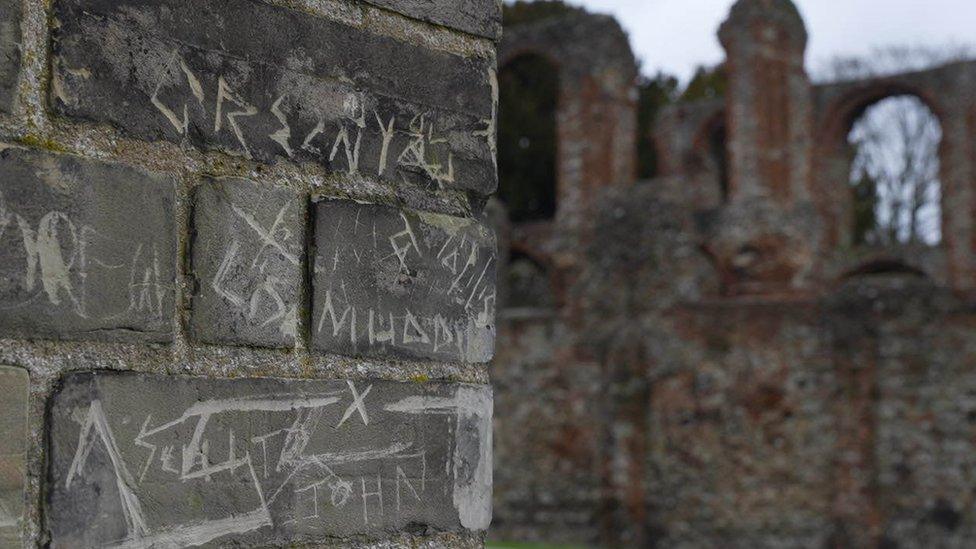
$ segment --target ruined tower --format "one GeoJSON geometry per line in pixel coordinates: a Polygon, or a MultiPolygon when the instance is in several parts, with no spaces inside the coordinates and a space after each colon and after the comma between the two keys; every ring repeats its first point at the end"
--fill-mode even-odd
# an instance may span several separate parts
{"type": "MultiPolygon", "coordinates": [[[[669,105],[655,123],[653,144],[662,167],[656,177],[630,185],[606,186],[586,201],[593,235],[565,247],[563,233],[512,224],[510,242],[524,257],[540,257],[556,248],[576,256],[579,275],[561,303],[510,300],[499,321],[499,352],[495,362],[497,460],[521,466],[496,470],[494,533],[495,537],[625,547],[889,547],[965,546],[976,537],[976,509],[973,504],[976,409],[974,314],[972,295],[974,148],[976,141],[976,61],[954,62],[918,71],[811,85],[802,66],[807,33],[790,1],[743,0],[735,5],[720,35],[729,55],[727,96],[669,105]],[[856,242],[850,133],[857,119],[874,103],[898,95],[914,95],[939,119],[943,135],[938,149],[942,239],[940,243],[856,242]]],[[[545,36],[556,51],[581,47],[576,34],[539,27],[507,33],[501,51],[523,51],[545,36]]],[[[561,149],[601,151],[605,134],[591,130],[561,149]]],[[[519,288],[538,294],[560,286],[560,279],[544,272],[519,288]]]]}
{"type": "Polygon", "coordinates": [[[485,366],[494,353],[495,240],[481,210],[495,187],[495,43],[500,33],[500,10],[495,0],[412,2],[373,0],[336,3],[266,0],[0,0],[0,373],[0,547],[363,546],[480,547],[491,517],[491,394],[485,366]]]}
{"type": "Polygon", "coordinates": [[[716,237],[711,248],[731,293],[793,292],[808,284],[810,259],[817,246],[817,226],[809,190],[811,154],[811,87],[803,64],[808,35],[798,11],[790,0],[740,0],[732,8],[729,16],[719,31],[720,40],[727,53],[726,69],[729,79],[726,101],[727,150],[730,176],[727,205],[715,225],[716,237]]]}

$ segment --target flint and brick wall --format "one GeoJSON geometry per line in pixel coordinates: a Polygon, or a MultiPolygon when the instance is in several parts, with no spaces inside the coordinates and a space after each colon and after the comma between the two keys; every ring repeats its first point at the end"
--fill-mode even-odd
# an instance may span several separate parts
{"type": "Polygon", "coordinates": [[[480,546],[491,518],[491,395],[485,364],[493,357],[496,248],[482,209],[495,187],[495,44],[501,27],[495,0],[455,2],[192,0],[1,0],[0,5],[0,366],[0,545],[5,547],[290,546],[480,546]]]}
{"type": "MultiPolygon", "coordinates": [[[[655,125],[661,176],[646,182],[560,177],[560,208],[586,212],[586,233],[560,221],[499,226],[511,249],[538,262],[556,304],[531,311],[502,304],[492,381],[496,386],[495,452],[497,466],[493,537],[618,547],[965,547],[975,536],[976,381],[972,374],[976,344],[976,298],[972,291],[974,155],[976,62],[960,62],[915,73],[811,86],[803,68],[804,24],[790,0],[739,0],[721,34],[729,55],[730,87],[725,97],[669,108],[655,125]],[[940,152],[944,243],[938,246],[855,247],[851,241],[848,133],[855,118],[872,102],[905,92],[919,96],[939,118],[944,133],[940,152]],[[728,132],[729,184],[723,189],[719,162],[708,139],[724,125],[728,132]]],[[[500,52],[587,50],[595,74],[622,57],[596,46],[610,34],[547,31],[569,23],[553,20],[506,32],[500,52]]],[[[560,132],[559,161],[593,175],[627,163],[611,156],[592,163],[581,151],[604,151],[606,134],[594,128],[577,136],[560,132]]],[[[595,28],[603,16],[576,16],[571,28],[595,28]]],[[[626,129],[624,120],[606,117],[605,125],[626,129]]]]}
{"type": "Polygon", "coordinates": [[[629,186],[636,176],[636,61],[621,25],[610,16],[572,13],[508,29],[499,47],[499,70],[523,54],[540,55],[554,63],[559,75],[556,123],[558,145],[556,158],[557,210],[553,221],[499,228],[506,248],[527,255],[547,270],[554,309],[514,311],[499,323],[499,347],[492,373],[499,413],[495,425],[495,451],[506,459],[497,461],[494,534],[496,539],[562,541],[575,544],[600,540],[608,529],[603,511],[611,501],[603,494],[603,476],[608,471],[599,458],[603,440],[604,397],[600,364],[577,346],[579,324],[591,303],[575,290],[583,259],[581,252],[597,236],[594,221],[602,191],[629,186]]]}

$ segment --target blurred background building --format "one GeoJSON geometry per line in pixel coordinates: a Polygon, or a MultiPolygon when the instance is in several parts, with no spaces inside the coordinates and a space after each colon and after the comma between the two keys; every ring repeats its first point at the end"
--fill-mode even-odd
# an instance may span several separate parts
{"type": "Polygon", "coordinates": [[[913,65],[908,50],[883,51],[869,63],[837,62],[831,80],[812,84],[803,60],[808,36],[800,14],[790,0],[738,0],[718,32],[728,57],[720,67],[700,71],[683,91],[672,78],[641,78],[626,36],[613,18],[550,2],[509,5],[499,55],[499,200],[490,206],[500,239],[502,305],[492,377],[495,388],[495,503],[492,538],[629,547],[966,547],[976,538],[976,136],[976,64],[949,53],[913,65]]]}

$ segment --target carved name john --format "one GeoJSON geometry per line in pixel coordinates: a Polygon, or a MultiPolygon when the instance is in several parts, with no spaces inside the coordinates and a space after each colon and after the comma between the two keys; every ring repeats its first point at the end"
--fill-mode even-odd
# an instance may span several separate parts
{"type": "Polygon", "coordinates": [[[486,59],[469,59],[425,49],[322,18],[251,0],[162,0],[150,3],[127,0],[58,0],[55,10],[61,26],[56,30],[54,103],[63,114],[110,122],[135,137],[185,142],[266,162],[280,158],[321,163],[328,169],[391,182],[464,189],[487,195],[495,190],[493,68],[486,59]]]}
{"type": "Polygon", "coordinates": [[[52,547],[182,547],[209,544],[272,544],[399,530],[410,524],[444,530],[485,529],[490,517],[491,453],[491,393],[487,386],[422,384],[369,381],[214,380],[114,373],[69,374],[51,407],[50,491],[45,513],[52,536],[52,547]]]}
{"type": "Polygon", "coordinates": [[[314,349],[342,354],[373,356],[394,355],[476,363],[489,361],[493,355],[496,257],[495,242],[490,230],[474,221],[441,215],[415,213],[384,206],[325,200],[317,204],[315,210],[315,256],[313,290],[312,342],[314,349]]]}
{"type": "Polygon", "coordinates": [[[9,148],[0,153],[0,331],[8,334],[65,338],[120,338],[163,341],[171,339],[174,291],[176,243],[174,219],[174,182],[165,177],[122,166],[60,155],[9,148]]]}

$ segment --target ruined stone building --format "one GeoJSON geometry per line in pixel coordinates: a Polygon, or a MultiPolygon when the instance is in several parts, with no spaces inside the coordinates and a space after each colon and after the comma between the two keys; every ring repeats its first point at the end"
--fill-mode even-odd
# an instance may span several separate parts
{"type": "Polygon", "coordinates": [[[636,181],[635,62],[621,28],[610,17],[573,13],[507,29],[499,46],[499,78],[531,58],[559,76],[553,106],[554,147],[547,216],[528,219],[514,214],[521,205],[502,202],[494,212],[499,231],[501,267],[498,348],[491,372],[495,391],[495,483],[493,536],[630,547],[967,547],[976,539],[976,198],[976,63],[960,62],[909,74],[813,85],[803,65],[807,36],[802,19],[790,0],[739,0],[718,33],[727,54],[728,91],[723,98],[671,107],[659,117],[652,134],[660,164],[657,178],[636,181]],[[941,239],[937,245],[863,245],[855,238],[849,133],[855,120],[880,99],[914,95],[936,115],[940,124],[941,239]]]}
{"type": "Polygon", "coordinates": [[[255,547],[481,547],[491,516],[491,394],[487,366],[494,353],[496,242],[483,208],[495,188],[496,44],[502,28],[496,0],[0,0],[0,547],[100,548],[255,547]]]}

